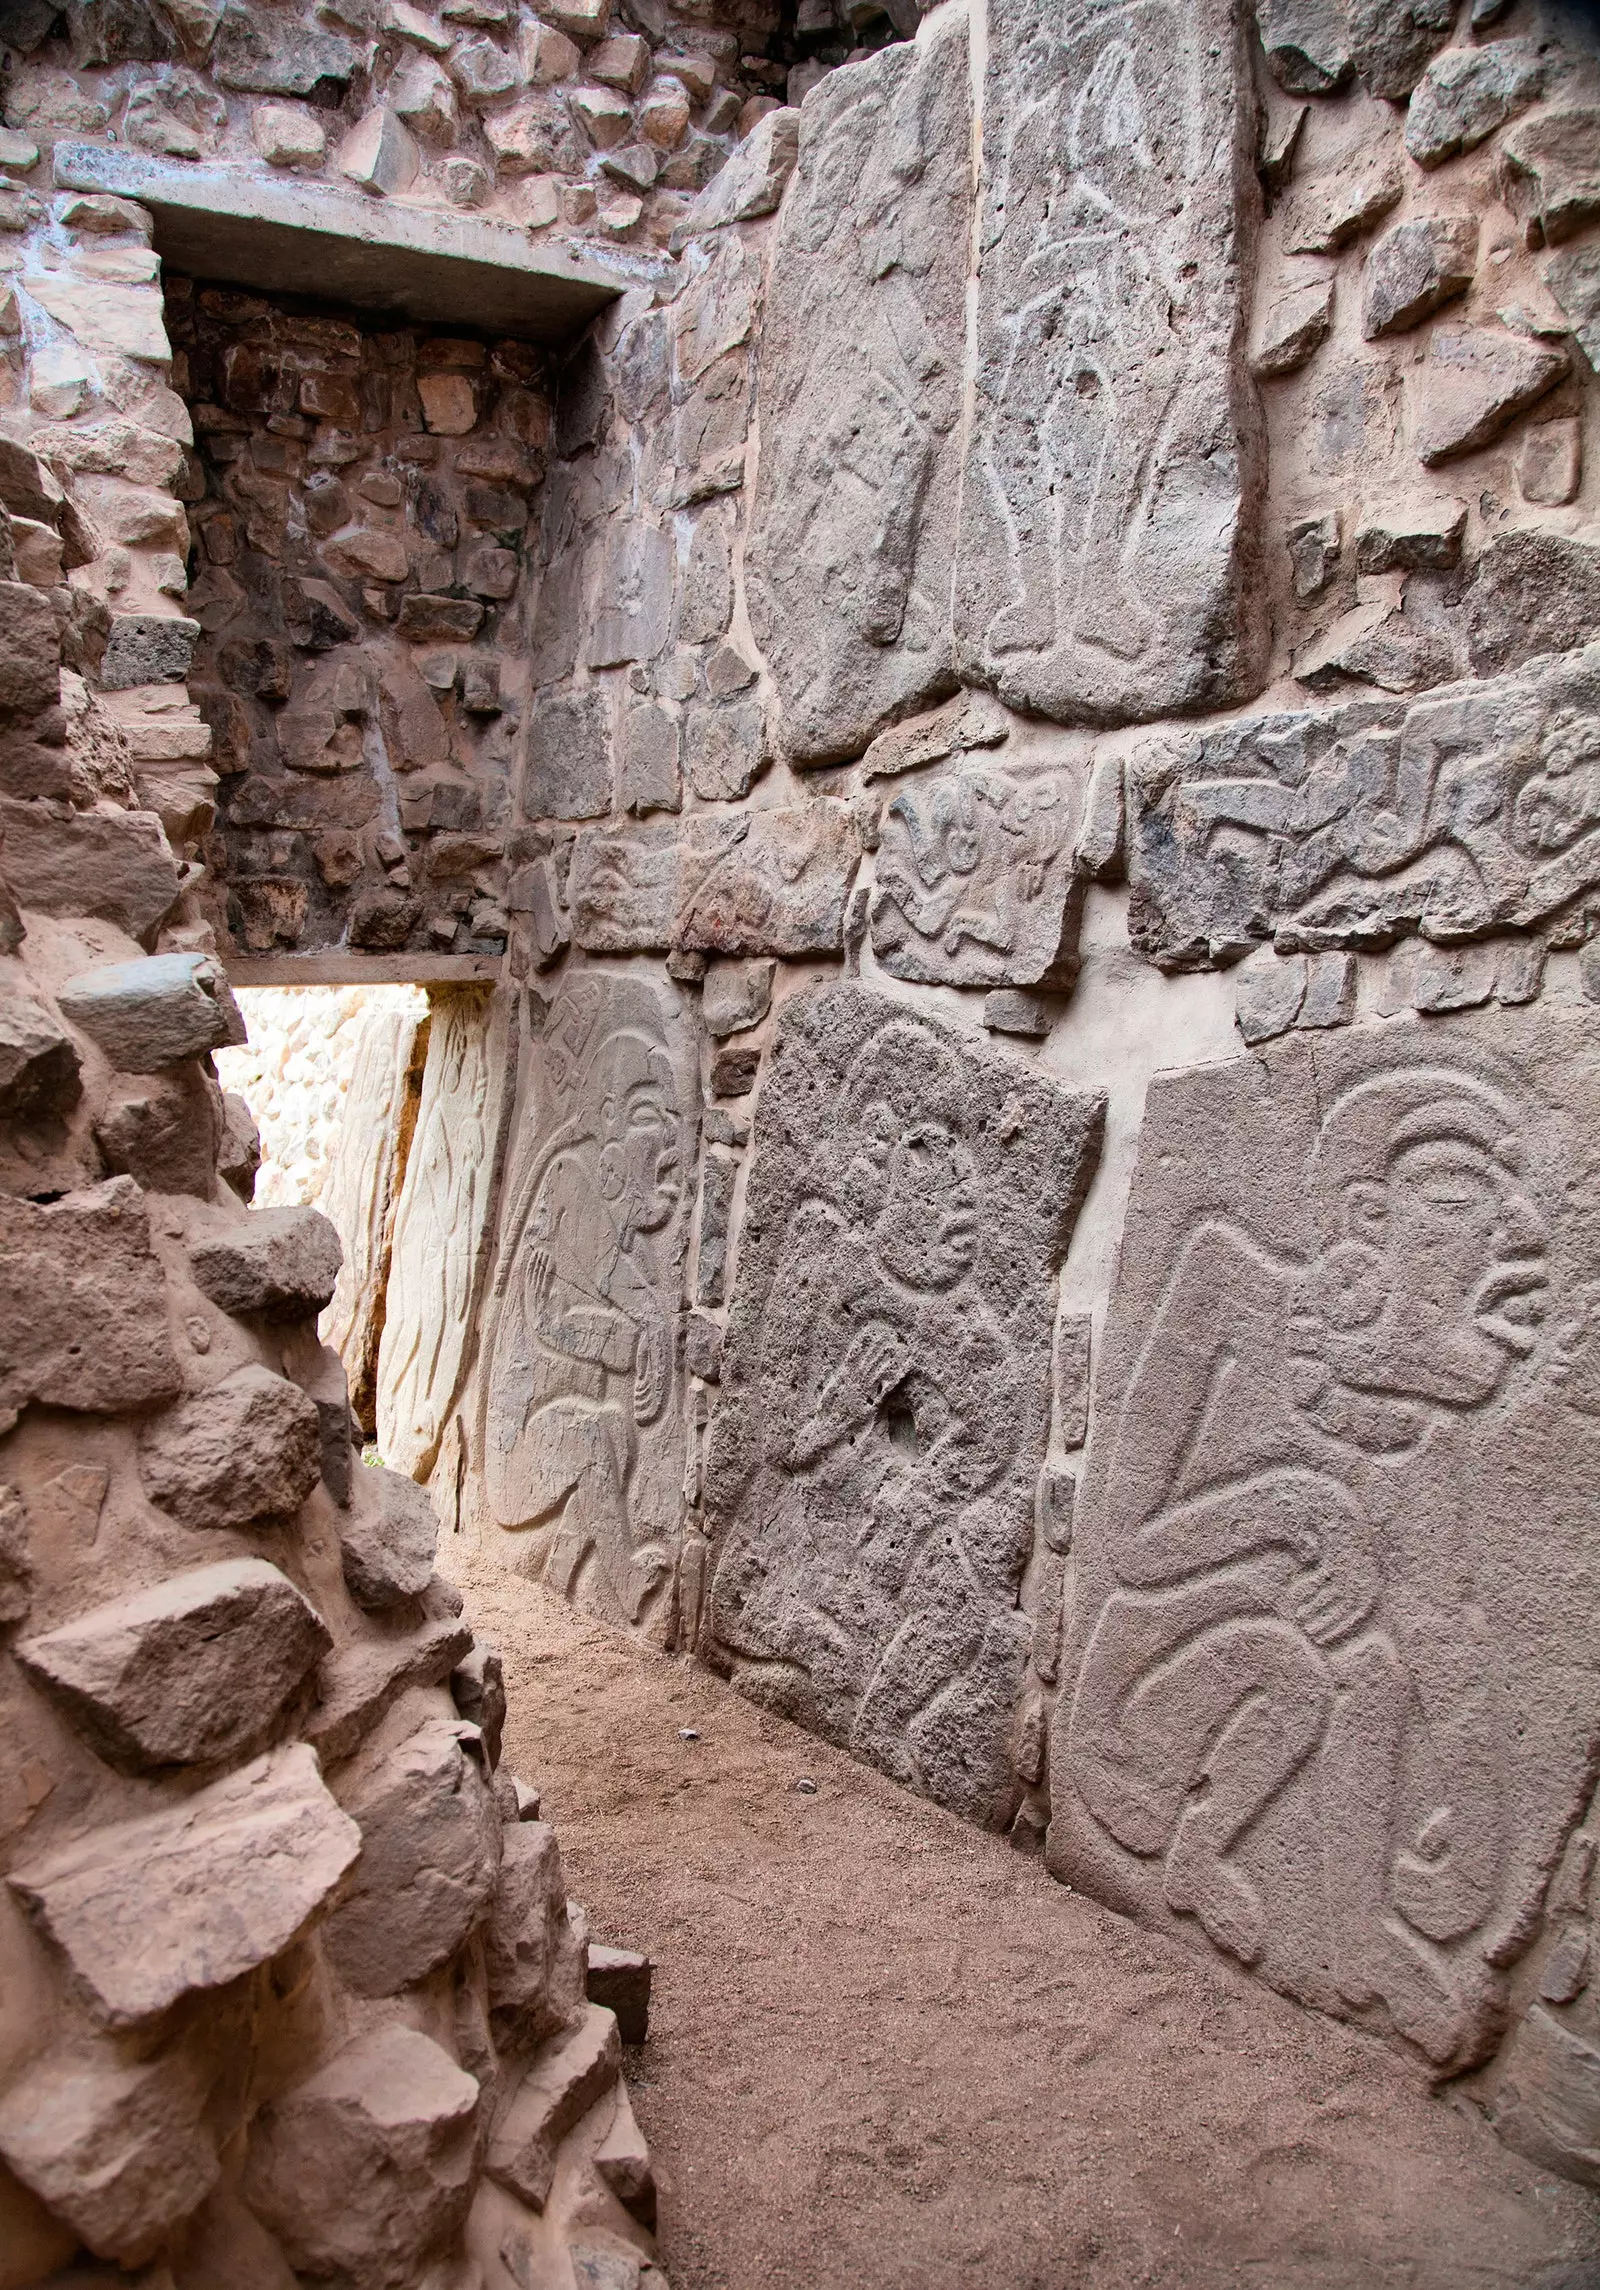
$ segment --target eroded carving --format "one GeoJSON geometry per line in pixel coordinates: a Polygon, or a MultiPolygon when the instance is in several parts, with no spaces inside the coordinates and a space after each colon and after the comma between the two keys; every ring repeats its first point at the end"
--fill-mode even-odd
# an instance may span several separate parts
{"type": "Polygon", "coordinates": [[[1395,2029],[1439,2068],[1480,2059],[1498,2036],[1505,1971],[1534,1937],[1545,1881],[1582,1806],[1600,1706],[1590,1630],[1600,1392],[1592,1350],[1600,1228],[1593,1211],[1594,1023],[1521,1014],[1276,1046],[1252,1060],[1155,1082],[1148,1104],[1077,1532],[1076,1685],[1057,1718],[1051,1864],[1062,1877],[1151,1920],[1184,1926],[1298,2000],[1395,2029]]]}
{"type": "Polygon", "coordinates": [[[892,796],[884,810],[872,908],[872,948],[882,966],[898,978],[971,987],[1070,985],[1076,974],[1081,888],[1072,871],[1072,853],[1079,812],[1078,789],[1063,775],[1018,782],[987,771],[966,771],[910,783],[892,796]]]}
{"type": "Polygon", "coordinates": [[[1034,1491],[1048,1433],[1053,1278],[1097,1157],[1102,1107],[880,995],[846,985],[788,1003],[758,1110],[757,1145],[706,1475],[706,1512],[720,1551],[711,1595],[708,1650],[745,1690],[969,1816],[997,1824],[1010,1815],[1009,1730],[1030,1636],[1017,1596],[1033,1537],[1034,1491]]]}
{"type": "Polygon", "coordinates": [[[782,699],[781,740],[790,761],[819,764],[858,754],[885,723],[951,688],[949,601],[956,512],[965,285],[970,243],[971,144],[966,25],[953,16],[919,38],[829,76],[804,107],[798,170],[782,209],[761,341],[762,453],[748,551],[750,616],[782,699]]]}
{"type": "Polygon", "coordinates": [[[996,12],[989,32],[976,419],[965,478],[956,610],[957,664],[1016,706],[1068,721],[1129,720],[1226,701],[1258,686],[1264,660],[1263,593],[1248,581],[1264,449],[1243,365],[1241,313],[1254,104],[1234,11],[1221,0],[1020,1],[996,12]]]}
{"type": "Polygon", "coordinates": [[[664,1607],[677,1537],[681,1446],[674,1334],[680,1307],[687,1179],[694,1147],[694,1089],[684,1061],[693,1049],[687,1026],[646,980],[589,974],[566,986],[532,1048],[487,1317],[483,1452],[485,1489],[492,1518],[529,1543],[520,1565],[603,1614],[650,1627],[664,1607]]]}

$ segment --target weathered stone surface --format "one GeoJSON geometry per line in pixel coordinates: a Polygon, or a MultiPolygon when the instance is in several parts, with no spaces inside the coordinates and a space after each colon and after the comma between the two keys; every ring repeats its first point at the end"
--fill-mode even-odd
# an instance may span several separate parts
{"type": "Polygon", "coordinates": [[[222,1529],[285,1519],[298,1509],[316,1485],[321,1471],[321,1426],[316,1407],[294,1384],[253,1362],[235,1370],[221,1382],[153,1420],[140,1432],[139,1472],[150,1500],[192,1529],[222,1529]]]}
{"type": "Polygon", "coordinates": [[[1593,1020],[1519,1012],[1302,1039],[1152,1084],[1096,1392],[1094,1430],[1077,1522],[1073,1644],[1052,1747],[1051,1867],[1076,1888],[1217,1950],[1299,2001],[1390,2026],[1438,2069],[1480,2059],[1498,2038],[1507,1965],[1528,1945],[1548,1878],[1586,1794],[1597,1721],[1592,1640],[1596,1395],[1585,1302],[1596,1274],[1594,1228],[1570,1182],[1588,1155],[1596,1112],[1593,1020]]]}
{"type": "Polygon", "coordinates": [[[0,710],[19,716],[30,716],[57,703],[60,692],[60,636],[57,622],[46,595],[26,584],[10,579],[0,581],[0,608],[7,630],[6,654],[0,660],[0,710]]]}
{"type": "Polygon", "coordinates": [[[1349,31],[1343,0],[1256,0],[1255,13],[1261,42],[1273,75],[1286,91],[1298,94],[1325,94],[1339,87],[1350,75],[1349,31]]]}
{"type": "Polygon", "coordinates": [[[1396,100],[1410,95],[1431,59],[1448,38],[1455,10],[1454,0],[1345,0],[1352,61],[1361,80],[1372,95],[1396,100]]]}
{"type": "Polygon", "coordinates": [[[697,198],[673,236],[675,247],[714,229],[770,213],[777,209],[797,162],[802,124],[797,109],[784,106],[765,115],[697,198]]]}
{"type": "Polygon", "coordinates": [[[1556,245],[1574,236],[1600,215],[1600,158],[1597,154],[1597,137],[1600,133],[1600,107],[1581,105],[1542,113],[1510,130],[1503,142],[1511,201],[1523,215],[1529,245],[1556,245]]]}
{"type": "Polygon", "coordinates": [[[863,779],[896,775],[959,754],[1002,746],[1010,735],[1012,719],[988,693],[967,690],[927,714],[892,726],[874,740],[861,761],[863,779]]]}
{"type": "Polygon", "coordinates": [[[799,165],[779,222],[761,343],[762,452],[746,558],[751,622],[781,697],[781,749],[796,764],[822,763],[859,753],[883,724],[950,689],[949,593],[954,539],[965,285],[970,226],[968,64],[965,25],[953,17],[912,44],[896,44],[824,81],[801,113],[799,165]]]}
{"type": "Polygon", "coordinates": [[[1405,177],[1400,161],[1389,151],[1363,142],[1346,152],[1326,171],[1319,173],[1291,193],[1285,218],[1285,243],[1289,253],[1327,255],[1348,249],[1401,201],[1405,177]]]}
{"type": "Polygon", "coordinates": [[[1523,440],[1518,460],[1518,489],[1524,501],[1541,506],[1564,506],[1575,499],[1582,483],[1583,467],[1582,427],[1576,419],[1560,418],[1530,426],[1523,440]]]}
{"type": "Polygon", "coordinates": [[[1220,0],[1128,0],[1110,9],[1024,0],[996,17],[989,38],[976,410],[965,478],[956,604],[957,660],[1009,704],[1071,722],[1136,720],[1242,698],[1262,679],[1266,641],[1263,584],[1252,578],[1265,446],[1245,371],[1242,217],[1248,210],[1255,103],[1235,10],[1220,0]]]}
{"type": "Polygon", "coordinates": [[[145,811],[99,809],[73,813],[60,803],[19,801],[0,795],[0,832],[4,838],[7,873],[25,907],[49,914],[89,915],[112,922],[132,937],[145,942],[174,906],[180,887],[179,868],[157,817],[145,811]]]}
{"type": "Polygon", "coordinates": [[[219,2175],[217,2155],[201,2124],[199,2079],[177,2058],[138,2064],[106,2057],[49,2056],[15,2082],[0,2102],[0,2157],[99,2256],[136,2267],[155,2254],[169,2233],[196,2210],[219,2175]]]}
{"type": "Polygon", "coordinates": [[[1499,126],[1534,100],[1544,87],[1545,64],[1536,42],[1529,40],[1501,40],[1480,48],[1452,48],[1434,58],[1413,91],[1407,112],[1404,138],[1407,151],[1420,166],[1431,169],[1485,141],[1499,126]]]}
{"type": "Polygon", "coordinates": [[[485,1760],[491,1775],[499,1762],[507,1705],[502,1658],[494,1648],[477,1640],[453,1670],[450,1681],[452,1696],[460,1716],[480,1732],[485,1760]]]}
{"type": "Polygon", "coordinates": [[[82,1839],[13,1870],[8,1881],[43,1932],[59,1947],[96,2017],[111,2027],[134,2027],[154,2019],[182,1998],[218,1989],[282,1952],[307,1928],[357,1857],[361,1835],[323,1787],[311,1748],[298,1743],[258,1759],[169,1809],[94,1830],[82,1839]]]}
{"type": "Polygon", "coordinates": [[[507,1009],[494,1009],[480,993],[434,996],[420,1106],[395,1222],[377,1379],[377,1420],[380,1450],[400,1472],[431,1469],[464,1364],[468,1339],[485,1281],[513,1077],[507,1009]]]}
{"type": "Polygon", "coordinates": [[[1542,654],[1567,651],[1600,635],[1600,546],[1554,534],[1527,531],[1498,534],[1476,559],[1467,591],[1468,647],[1472,668],[1481,676],[1518,666],[1542,654]]]}
{"type": "Polygon", "coordinates": [[[701,1305],[716,1306],[723,1303],[732,1208],[738,1167],[729,1159],[709,1153],[702,1163],[695,1300],[701,1305]]]}
{"type": "Polygon", "coordinates": [[[631,518],[615,528],[603,558],[598,606],[587,654],[590,666],[604,667],[652,659],[665,644],[670,624],[675,559],[672,535],[655,526],[631,518]]]}
{"type": "Polygon", "coordinates": [[[1256,338],[1252,354],[1252,370],[1258,380],[1274,379],[1302,368],[1327,337],[1331,327],[1334,302],[1334,283],[1331,275],[1290,285],[1270,303],[1256,338]]]}
{"type": "Polygon", "coordinates": [[[346,1802],[360,1829],[361,1855],[355,1878],[325,1927],[325,1947],[339,1975],[356,1994],[369,1997],[398,1994],[448,1959],[483,1915],[494,1889],[501,1851],[501,1827],[483,1768],[476,1729],[445,1718],[429,1720],[382,1761],[346,1802]]]}
{"type": "Polygon", "coordinates": [[[593,690],[542,702],[532,711],[525,736],[522,803],[530,818],[585,819],[604,816],[611,808],[611,771],[608,728],[602,698],[593,690]]]}
{"type": "Polygon", "coordinates": [[[1479,226],[1476,216],[1437,216],[1416,218],[1396,224],[1375,242],[1367,258],[1364,280],[1363,333],[1370,340],[1411,329],[1471,284],[1477,261],[1479,226]]]}
{"type": "Polygon", "coordinates": [[[574,2031],[552,2042],[536,2059],[500,2111],[490,2133],[485,2163],[490,2176],[538,2210],[542,2210],[553,2182],[557,2149],[565,2135],[619,2079],[620,2045],[615,2015],[597,2005],[587,2005],[574,2031]]]}
{"type": "Polygon", "coordinates": [[[653,1966],[648,1956],[640,1952],[590,1942],[587,1952],[586,1991],[589,2001],[615,2013],[622,2043],[635,2046],[646,2041],[653,1966]]]}
{"type": "Polygon", "coordinates": [[[1495,440],[1520,413],[1552,389],[1569,370],[1570,360],[1565,349],[1488,328],[1435,328],[1425,365],[1417,369],[1416,444],[1422,462],[1431,468],[1495,440]]]}
{"type": "Polygon", "coordinates": [[[675,1332],[698,1089],[689,1030],[670,1014],[664,991],[643,977],[573,979],[554,1004],[537,1044],[508,1180],[493,1284],[485,1312],[481,1451],[489,1516],[530,1544],[516,1563],[613,1618],[646,1621],[666,1594],[681,1508],[682,1441],[675,1332]]]}
{"type": "Polygon", "coordinates": [[[1281,952],[1385,947],[1410,934],[1447,941],[1547,923],[1600,883],[1600,739],[1593,728],[1600,691],[1600,649],[1593,647],[1520,676],[1448,686],[1410,704],[1365,699],[1319,714],[1274,714],[1152,744],[1128,769],[1128,872],[1133,891],[1129,925],[1135,946],[1166,969],[1230,960],[1269,937],[1281,952]]]}
{"type": "Polygon", "coordinates": [[[1035,1488],[1048,1432],[1053,1281],[1098,1154],[1101,1100],[1066,1094],[1027,1067],[876,994],[848,985],[787,1002],[762,1094],[750,1195],[706,1473],[705,1511],[718,1549],[706,1648],[744,1690],[973,1818],[1000,1825],[1013,1809],[1007,1745],[1028,1635],[1015,1601],[1032,1539],[1035,1488]]]}
{"type": "Polygon", "coordinates": [[[411,2028],[392,2024],[357,2035],[311,2078],[265,2108],[254,2127],[242,2188],[251,2208],[276,2235],[289,2262],[303,2273],[383,2290],[416,2290],[461,2230],[474,2187],[479,2087],[437,2044],[411,2028]]]}
{"type": "Polygon", "coordinates": [[[137,1185],[122,1177],[46,1205],[0,1195],[0,1410],[19,1409],[30,1402],[103,1414],[161,1403],[181,1387],[166,1321],[165,1283],[150,1246],[148,1215],[137,1185]]]}
{"type": "Polygon", "coordinates": [[[471,1628],[459,1619],[459,1594],[455,1594],[455,1612],[443,1611],[437,1578],[424,1598],[424,1611],[439,1606],[418,1629],[374,1642],[354,1641],[324,1662],[319,1681],[320,1696],[305,1729],[307,1738],[328,1765],[350,1756],[404,1691],[412,1687],[442,1683],[472,1643],[471,1628]]]}
{"type": "Polygon", "coordinates": [[[257,1750],[268,1739],[333,1640],[317,1613],[278,1569],[260,1559],[240,1559],[192,1570],[99,1607],[43,1636],[17,1642],[11,1650],[28,1678],[61,1708],[98,1754],[123,1771],[227,1760],[257,1750]]]}
{"type": "Polygon", "coordinates": [[[392,1255],[392,1221],[396,1211],[395,1191],[409,1140],[418,1028],[426,1019],[413,1008],[378,1007],[366,1016],[345,1094],[340,1146],[323,1197],[326,1214],[341,1238],[342,1257],[332,1297],[319,1326],[322,1339],[333,1346],[343,1362],[359,1419],[369,1428],[374,1424],[375,1383],[392,1255]]]}
{"type": "Polygon", "coordinates": [[[115,1067],[130,1073],[148,1073],[247,1039],[244,1021],[220,963],[199,954],[171,954],[108,965],[77,975],[57,990],[57,1001],[64,1014],[102,1049],[115,1067]]]}
{"type": "Polygon", "coordinates": [[[223,1127],[214,1082],[196,1066],[189,1066],[172,1073],[138,1082],[116,1082],[93,1126],[94,1137],[108,1171],[130,1175],[147,1191],[185,1193],[210,1201],[216,1192],[216,1163],[223,1127]]]}
{"type": "Polygon", "coordinates": [[[1535,2002],[1514,2029],[1500,2063],[1493,2115],[1496,2131],[1508,2144],[1542,2166],[1592,2186],[1600,2185],[1600,2047],[1592,2039],[1592,2024],[1582,2028],[1535,2002]]]}
{"type": "Polygon", "coordinates": [[[0,1117],[25,1122],[57,1117],[69,1111],[81,1096],[80,1057],[75,1044],[60,1022],[25,982],[21,972],[8,965],[0,975],[0,1117]]]}
{"type": "Polygon", "coordinates": [[[1065,776],[1011,780],[990,769],[970,769],[909,784],[890,799],[883,814],[871,912],[873,952],[893,977],[962,986],[1069,986],[1076,974],[1081,888],[1071,862],[1080,809],[1077,786],[1065,776]]]}
{"type": "Polygon", "coordinates": [[[572,2023],[584,2000],[584,1945],[568,1916],[560,1854],[554,1830],[534,1817],[505,1827],[500,1881],[483,1939],[491,2025],[496,2042],[506,2051],[522,2054],[572,2023]]]}
{"type": "Polygon", "coordinates": [[[1467,515],[1466,503],[1448,496],[1432,495],[1423,500],[1403,505],[1386,504],[1380,509],[1364,512],[1355,537],[1357,571],[1365,575],[1422,569],[1449,570],[1459,562],[1467,515]]]}
{"type": "Polygon", "coordinates": [[[248,1218],[193,1242],[189,1250],[192,1275],[203,1293],[226,1312],[260,1314],[271,1320],[296,1320],[315,1314],[328,1304],[334,1292],[342,1251],[336,1229],[319,1211],[306,1207],[253,1210],[248,1218]]]}
{"type": "Polygon", "coordinates": [[[194,645],[201,632],[198,621],[172,616],[124,615],[114,617],[101,671],[102,687],[107,690],[127,689],[154,683],[183,681],[189,673],[194,645]]]}
{"type": "Polygon", "coordinates": [[[772,961],[740,963],[716,963],[708,969],[702,992],[702,1015],[707,1031],[718,1040],[760,1024],[770,1008],[776,967],[772,961]]]}
{"type": "Polygon", "coordinates": [[[382,1611],[422,1593],[433,1576],[438,1534],[438,1519],[426,1491],[399,1471],[381,1467],[360,1469],[354,1476],[348,1513],[340,1522],[341,1559],[345,1582],[357,1604],[370,1611],[382,1611]]]}
{"type": "Polygon", "coordinates": [[[221,86],[244,93],[303,97],[331,94],[335,101],[359,68],[360,50],[342,33],[289,12],[275,12],[234,4],[224,10],[212,54],[212,68],[221,86]]]}
{"type": "Polygon", "coordinates": [[[673,943],[679,948],[731,955],[799,956],[837,952],[842,942],[844,908],[859,858],[859,827],[850,806],[834,798],[818,798],[786,809],[750,812],[736,819],[695,818],[686,823],[680,851],[679,891],[673,943]]]}

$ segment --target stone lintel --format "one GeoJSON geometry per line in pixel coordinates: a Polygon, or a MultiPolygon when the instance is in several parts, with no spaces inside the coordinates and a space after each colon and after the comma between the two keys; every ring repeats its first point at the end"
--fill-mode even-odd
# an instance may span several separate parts
{"type": "Polygon", "coordinates": [[[408,206],[295,180],[280,180],[235,167],[201,166],[96,144],[57,144],[54,177],[61,188],[117,194],[147,206],[155,220],[154,244],[164,261],[183,272],[273,293],[311,294],[320,300],[401,313],[415,323],[468,325],[554,345],[575,338],[633,279],[542,245],[513,225],[442,209],[408,206]]]}
{"type": "Polygon", "coordinates": [[[260,956],[223,955],[230,982],[235,987],[279,987],[362,984],[467,984],[498,981],[503,958],[486,954],[427,954],[417,953],[365,954],[343,948],[322,952],[260,956]]]}

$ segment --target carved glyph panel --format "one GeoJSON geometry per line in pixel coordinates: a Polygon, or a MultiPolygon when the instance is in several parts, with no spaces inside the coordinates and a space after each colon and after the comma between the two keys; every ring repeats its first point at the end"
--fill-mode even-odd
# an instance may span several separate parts
{"type": "Polygon", "coordinates": [[[707,1466],[705,1511],[718,1550],[705,1650],[747,1691],[970,1817],[999,1824],[1011,1813],[1011,1731],[1030,1633],[1017,1596],[1032,1543],[1035,1487],[1048,1436],[1054,1277],[1098,1155],[1102,1105],[870,990],[843,985],[788,1002],[760,1102],[754,1161],[707,1466]]]}
{"type": "Polygon", "coordinates": [[[897,978],[968,987],[1070,985],[1076,973],[1081,886],[1073,875],[1072,850],[1079,817],[1079,790],[1066,774],[1016,780],[984,768],[914,780],[893,793],[884,807],[872,905],[872,949],[881,965],[897,978]]]}
{"type": "Polygon", "coordinates": [[[482,1448],[485,1492],[493,1521],[528,1544],[521,1566],[610,1618],[650,1627],[670,1601],[683,1472],[682,1393],[675,1347],[697,1118],[693,1034],[669,992],[644,979],[588,973],[569,979],[532,1042],[500,1224],[497,1264],[486,1312],[482,1448]]]}
{"type": "Polygon", "coordinates": [[[779,223],[760,352],[761,459],[746,562],[751,619],[782,699],[781,742],[791,761],[818,764],[858,754],[882,725],[951,685],[949,598],[957,496],[965,289],[971,233],[971,143],[966,24],[951,16],[918,39],[831,74],[804,104],[799,163],[779,223]]]}
{"type": "Polygon", "coordinates": [[[378,1431],[380,1451],[391,1468],[423,1477],[430,1471],[463,1373],[481,1285],[503,1145],[503,1112],[510,1093],[515,1043],[511,996],[495,1004],[486,993],[435,991],[431,998],[429,1041],[418,1114],[395,1220],[385,1323],[378,1358],[378,1431]]]}
{"type": "Polygon", "coordinates": [[[1256,108],[1235,8],[1222,0],[1011,0],[991,12],[985,108],[976,419],[965,475],[956,610],[958,666],[1020,708],[1068,721],[1137,720],[1243,697],[1261,677],[1265,643],[1263,583],[1249,580],[1265,458],[1260,422],[1242,360],[1246,235],[1256,201],[1249,150],[1256,108]]]}
{"type": "Polygon", "coordinates": [[[1297,2000],[1397,2031],[1438,2067],[1468,2065],[1497,2040],[1505,1971],[1534,1937],[1546,1879],[1583,1804],[1600,1709],[1593,1617],[1600,1560],[1600,1212],[1596,1208],[1599,1025],[1587,1017],[1519,1013],[1305,1040],[1152,1085],[1103,1357],[1077,1542],[1072,1659],[1054,1738],[1050,1866],[1064,1879],[1145,1919],[1196,1934],[1297,2000]]]}

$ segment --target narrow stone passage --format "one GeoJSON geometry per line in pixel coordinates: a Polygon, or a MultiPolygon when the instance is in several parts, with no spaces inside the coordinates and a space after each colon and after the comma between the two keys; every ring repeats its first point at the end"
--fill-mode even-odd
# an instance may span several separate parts
{"type": "Polygon", "coordinates": [[[510,1700],[507,1762],[543,1787],[545,1815],[558,1825],[570,1891],[588,1907],[597,1938],[647,1948],[657,1962],[651,2038],[628,2071],[661,2186],[662,2259],[677,2290],[1188,2290],[1239,2284],[1266,2290],[1528,2290],[1591,2290],[1600,2283],[1600,2231],[1589,2196],[1510,2154],[1469,2106],[1433,2099],[1386,2047],[1226,1976],[1053,1883],[1041,1867],[747,1703],[712,1676],[646,1650],[451,1548],[442,1560],[465,1588],[474,1626],[503,1649],[510,1700]]]}

